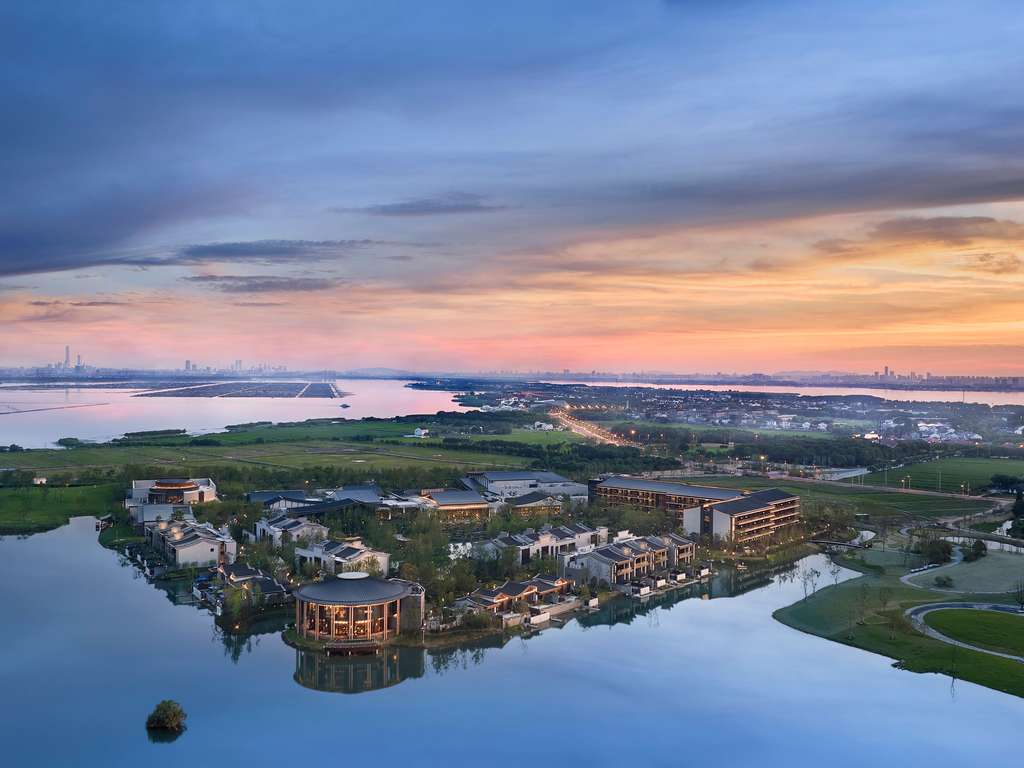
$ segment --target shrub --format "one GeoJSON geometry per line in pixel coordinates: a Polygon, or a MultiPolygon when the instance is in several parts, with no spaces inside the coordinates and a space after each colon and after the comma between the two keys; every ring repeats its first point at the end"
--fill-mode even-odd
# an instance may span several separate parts
{"type": "Polygon", "coordinates": [[[952,588],[954,583],[953,579],[951,577],[943,575],[944,576],[935,576],[934,581],[935,586],[940,588],[947,589],[952,588]]]}
{"type": "Polygon", "coordinates": [[[146,723],[146,728],[181,732],[185,727],[185,720],[187,716],[180,704],[172,700],[162,700],[148,717],[146,723]]]}

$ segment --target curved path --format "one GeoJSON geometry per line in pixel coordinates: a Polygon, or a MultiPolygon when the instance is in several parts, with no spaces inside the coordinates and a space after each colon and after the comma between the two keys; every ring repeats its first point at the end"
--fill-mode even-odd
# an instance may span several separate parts
{"type": "MultiPolygon", "coordinates": [[[[911,581],[911,578],[923,574],[933,574],[959,564],[963,561],[963,554],[959,545],[954,545],[951,555],[951,561],[947,563],[934,568],[910,572],[900,577],[900,581],[907,586],[928,591],[933,591],[931,587],[924,586],[911,581]]],[[[948,589],[943,591],[954,593],[961,592],[957,590],[948,589]]]]}
{"type": "Polygon", "coordinates": [[[997,652],[956,640],[932,628],[924,621],[924,617],[929,613],[936,610],[951,609],[985,610],[1019,615],[1018,611],[1011,606],[1003,604],[955,602],[953,603],[937,603],[921,605],[906,610],[905,615],[916,629],[924,635],[948,644],[983,653],[1024,663],[1024,656],[1020,656],[997,652]]]}

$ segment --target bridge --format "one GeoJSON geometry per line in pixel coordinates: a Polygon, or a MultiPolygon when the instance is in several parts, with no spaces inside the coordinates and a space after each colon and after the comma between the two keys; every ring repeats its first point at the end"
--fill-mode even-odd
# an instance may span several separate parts
{"type": "Polygon", "coordinates": [[[1024,548],[1024,539],[1019,539],[1000,534],[983,532],[975,530],[949,527],[935,526],[927,526],[925,530],[936,532],[949,536],[953,536],[968,539],[977,539],[1010,545],[1015,547],[1024,548]]]}
{"type": "Polygon", "coordinates": [[[810,543],[827,547],[837,547],[853,549],[869,549],[867,545],[851,542],[845,542],[822,539],[809,539],[810,543]]]}

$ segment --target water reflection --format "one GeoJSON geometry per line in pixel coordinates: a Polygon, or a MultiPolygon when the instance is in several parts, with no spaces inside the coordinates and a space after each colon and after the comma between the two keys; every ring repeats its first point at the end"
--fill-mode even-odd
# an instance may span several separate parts
{"type": "Polygon", "coordinates": [[[152,743],[171,743],[177,740],[185,731],[184,729],[180,731],[172,731],[161,729],[154,729],[146,728],[147,739],[152,743]]]}
{"type": "Polygon", "coordinates": [[[227,425],[260,421],[289,422],[315,418],[356,419],[467,410],[452,400],[452,392],[407,388],[404,380],[340,380],[334,382],[338,388],[351,394],[343,399],[292,398],[185,398],[135,397],[136,389],[95,389],[71,387],[61,390],[19,390],[0,386],[0,412],[3,416],[4,443],[14,443],[31,448],[51,447],[59,437],[73,436],[87,440],[109,440],[129,431],[171,428],[183,428],[192,433],[219,431],[227,425]]]}
{"type": "Polygon", "coordinates": [[[370,655],[330,656],[320,653],[296,649],[294,679],[299,685],[319,691],[350,694],[376,690],[396,685],[406,679],[423,677],[425,670],[425,650],[416,648],[390,647],[381,653],[370,655]]]}

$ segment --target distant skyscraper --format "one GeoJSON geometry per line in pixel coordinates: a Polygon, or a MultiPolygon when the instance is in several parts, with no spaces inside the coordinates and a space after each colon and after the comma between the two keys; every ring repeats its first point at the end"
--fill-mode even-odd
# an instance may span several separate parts
{"type": "Polygon", "coordinates": [[[80,352],[76,357],[76,367],[81,369],[82,365],[82,358],[80,352]]]}
{"type": "Polygon", "coordinates": [[[65,350],[64,367],[65,369],[70,368],[70,346],[66,344],[65,350]]]}
{"type": "Polygon", "coordinates": [[[888,367],[887,364],[884,368],[884,375],[885,377],[889,377],[890,373],[889,365],[888,367]]]}
{"type": "Polygon", "coordinates": [[[191,361],[187,359],[186,358],[185,365],[185,371],[187,372],[191,370],[191,361]]]}

